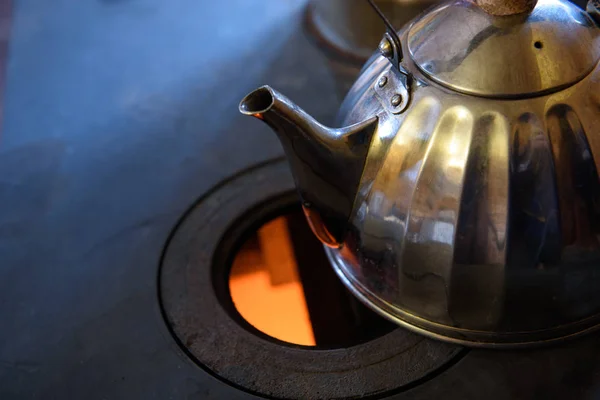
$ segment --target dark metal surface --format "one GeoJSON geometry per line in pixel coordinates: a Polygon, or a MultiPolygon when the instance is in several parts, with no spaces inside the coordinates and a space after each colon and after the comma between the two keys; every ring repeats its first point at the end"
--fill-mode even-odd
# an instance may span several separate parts
{"type": "Polygon", "coordinates": [[[5,0],[0,3],[0,136],[2,131],[3,111],[3,102],[6,76],[6,72],[8,61],[8,52],[10,36],[10,32],[12,23],[12,0],[5,0]]]}
{"type": "Polygon", "coordinates": [[[339,102],[337,77],[324,55],[308,41],[300,24],[304,1],[266,2],[262,0],[214,2],[184,1],[22,1],[15,4],[5,94],[4,123],[0,148],[0,378],[0,398],[136,398],[143,399],[194,398],[234,399],[248,396],[206,374],[178,350],[158,310],[156,280],[160,255],[168,235],[184,211],[216,183],[249,165],[281,154],[281,147],[271,131],[258,124],[251,128],[237,110],[240,97],[268,78],[324,123],[331,123],[339,102]]]}
{"type": "MultiPolygon", "coordinates": [[[[306,37],[300,24],[304,1],[229,0],[220,2],[139,0],[49,1],[21,0],[14,5],[0,153],[0,399],[245,399],[258,398],[219,380],[194,363],[175,342],[160,313],[157,291],[158,266],[163,246],[181,215],[213,186],[256,163],[282,155],[282,149],[268,128],[237,115],[239,98],[268,79],[321,122],[332,125],[341,94],[352,80],[352,71],[327,59],[306,37]]],[[[399,399],[462,399],[598,398],[600,340],[595,336],[557,348],[527,352],[495,352],[473,351],[449,369],[430,380],[389,397],[399,399]]],[[[238,371],[263,367],[251,360],[238,371]]]]}

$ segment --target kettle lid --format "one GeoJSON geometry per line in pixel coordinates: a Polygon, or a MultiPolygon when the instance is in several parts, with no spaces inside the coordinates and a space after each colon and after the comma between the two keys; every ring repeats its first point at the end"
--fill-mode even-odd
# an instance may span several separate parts
{"type": "Polygon", "coordinates": [[[540,0],[531,12],[508,16],[493,16],[469,0],[456,0],[438,6],[414,23],[408,31],[407,43],[410,56],[421,72],[433,80],[456,91],[480,96],[507,98],[546,94],[569,86],[580,80],[593,70],[600,57],[600,30],[587,13],[566,0],[540,0]]]}

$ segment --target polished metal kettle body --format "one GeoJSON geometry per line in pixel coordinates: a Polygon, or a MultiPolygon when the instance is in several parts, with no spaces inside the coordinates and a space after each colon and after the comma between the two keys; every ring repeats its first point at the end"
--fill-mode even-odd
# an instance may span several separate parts
{"type": "Polygon", "coordinates": [[[424,13],[398,32],[398,43],[388,34],[380,47],[383,54],[370,59],[345,100],[338,117],[341,129],[324,128],[272,88],[264,87],[248,95],[239,106],[243,113],[263,119],[278,132],[290,161],[306,213],[316,234],[327,244],[326,252],[339,277],[356,296],[382,315],[414,331],[449,342],[488,347],[511,347],[556,342],[600,327],[600,176],[600,30],[592,17],[598,15],[594,5],[588,13],[563,0],[540,0],[532,10],[500,17],[468,0],[449,0],[424,13]]]}

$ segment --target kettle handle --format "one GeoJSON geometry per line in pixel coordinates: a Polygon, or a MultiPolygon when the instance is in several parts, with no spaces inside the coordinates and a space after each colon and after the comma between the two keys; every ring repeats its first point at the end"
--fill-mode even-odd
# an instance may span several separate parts
{"type": "Polygon", "coordinates": [[[589,0],[587,4],[586,10],[587,12],[598,25],[600,25],[600,0],[589,0]]]}
{"type": "Polygon", "coordinates": [[[367,0],[370,5],[384,23],[386,27],[386,32],[384,37],[379,46],[380,52],[398,69],[400,69],[400,64],[403,59],[403,54],[401,42],[396,30],[388,18],[383,13],[379,7],[375,4],[373,0],[367,0]]]}

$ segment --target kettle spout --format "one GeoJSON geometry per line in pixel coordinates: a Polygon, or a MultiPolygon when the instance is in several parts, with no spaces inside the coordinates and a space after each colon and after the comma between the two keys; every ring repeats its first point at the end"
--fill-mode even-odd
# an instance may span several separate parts
{"type": "Polygon", "coordinates": [[[377,116],[352,126],[336,129],[328,128],[318,122],[283,95],[268,86],[264,86],[248,94],[241,102],[239,108],[242,114],[256,117],[266,123],[277,133],[289,162],[296,186],[302,201],[304,212],[315,235],[325,244],[331,247],[340,247],[353,206],[372,138],[377,126],[377,116]]]}

